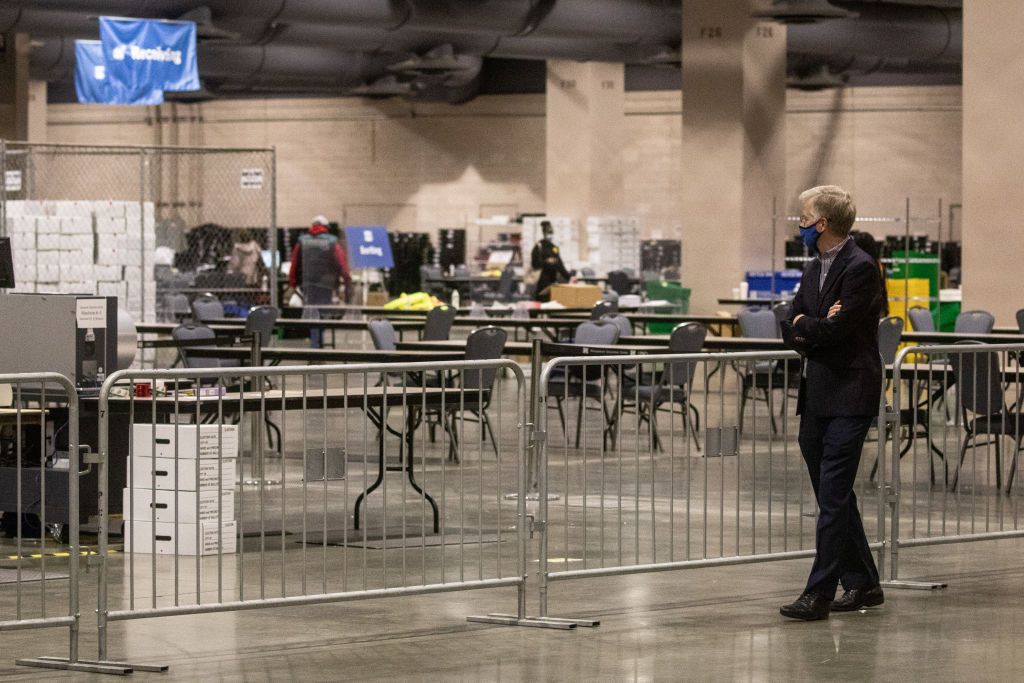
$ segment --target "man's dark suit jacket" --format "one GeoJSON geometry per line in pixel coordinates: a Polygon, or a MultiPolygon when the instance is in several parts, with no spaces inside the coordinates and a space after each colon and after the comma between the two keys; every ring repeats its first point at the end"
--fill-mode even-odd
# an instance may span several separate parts
{"type": "Polygon", "coordinates": [[[792,316],[780,324],[785,344],[805,357],[806,370],[801,381],[797,409],[798,414],[826,417],[877,415],[882,385],[882,371],[877,340],[878,323],[882,300],[881,276],[876,262],[850,240],[842,248],[829,269],[825,283],[819,290],[821,263],[819,259],[812,261],[804,272],[798,292],[794,299],[792,316]],[[828,310],[837,301],[841,301],[841,312],[827,319],[828,310]],[[806,316],[793,324],[793,319],[801,314],[806,316]]]}

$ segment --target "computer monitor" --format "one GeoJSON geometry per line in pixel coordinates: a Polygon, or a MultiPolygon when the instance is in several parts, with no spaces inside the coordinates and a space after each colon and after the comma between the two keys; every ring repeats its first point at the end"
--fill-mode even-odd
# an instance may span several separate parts
{"type": "Polygon", "coordinates": [[[4,237],[0,239],[0,288],[12,289],[16,286],[15,282],[11,242],[10,238],[4,237]]]}

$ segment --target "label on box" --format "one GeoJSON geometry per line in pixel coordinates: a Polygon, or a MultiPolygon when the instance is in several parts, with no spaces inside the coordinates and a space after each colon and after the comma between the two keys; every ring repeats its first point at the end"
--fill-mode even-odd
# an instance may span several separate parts
{"type": "Polygon", "coordinates": [[[198,521],[229,521],[234,519],[234,490],[194,492],[190,491],[135,489],[123,489],[123,504],[124,518],[145,521],[192,523],[198,521]],[[198,520],[197,517],[197,497],[198,499],[198,520]]]}
{"type": "Polygon", "coordinates": [[[175,471],[175,460],[171,458],[156,458],[135,456],[129,460],[132,486],[138,489],[151,489],[155,486],[156,490],[203,491],[233,490],[237,476],[237,459],[179,459],[175,471]],[[197,468],[199,481],[197,486],[197,468]]]}
{"type": "Polygon", "coordinates": [[[132,428],[132,455],[137,456],[193,459],[198,458],[238,458],[238,426],[234,425],[134,424],[132,428]]]}
{"type": "Polygon", "coordinates": [[[216,522],[193,524],[155,523],[136,521],[124,524],[124,548],[125,552],[188,555],[215,555],[219,553],[235,553],[237,549],[237,523],[233,521],[223,523],[219,528],[216,522]]]}

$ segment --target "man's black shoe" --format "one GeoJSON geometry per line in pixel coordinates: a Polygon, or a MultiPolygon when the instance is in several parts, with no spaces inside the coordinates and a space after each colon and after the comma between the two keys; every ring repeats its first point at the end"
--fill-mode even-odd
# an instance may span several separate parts
{"type": "Polygon", "coordinates": [[[813,593],[804,593],[794,602],[780,608],[780,614],[784,617],[806,621],[824,620],[828,618],[832,600],[828,597],[813,593]]]}
{"type": "Polygon", "coordinates": [[[877,585],[869,588],[858,588],[845,591],[841,597],[832,602],[831,611],[841,612],[856,611],[865,608],[878,606],[884,604],[884,595],[881,587],[877,585]]]}

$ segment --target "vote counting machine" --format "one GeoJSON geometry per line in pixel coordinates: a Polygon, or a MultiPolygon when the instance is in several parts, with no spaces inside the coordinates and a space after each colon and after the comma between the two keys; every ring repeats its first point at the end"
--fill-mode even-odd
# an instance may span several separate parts
{"type": "MultiPolygon", "coordinates": [[[[96,448],[96,397],[106,376],[133,363],[137,345],[134,322],[126,312],[118,310],[117,298],[67,294],[10,294],[0,294],[0,374],[57,372],[72,380],[80,399],[80,443],[96,448]]],[[[12,416],[22,410],[22,420],[7,419],[0,426],[0,511],[4,511],[5,528],[12,525],[11,511],[17,511],[18,453],[20,449],[22,533],[32,522],[24,520],[40,514],[41,480],[45,476],[46,521],[56,523],[68,520],[67,411],[65,393],[55,384],[21,384],[15,392],[10,385],[0,387],[0,409],[12,416]],[[36,407],[33,419],[27,419],[28,407],[36,407]]],[[[81,511],[84,518],[95,511],[95,472],[91,471],[80,479],[81,511]]]]}

